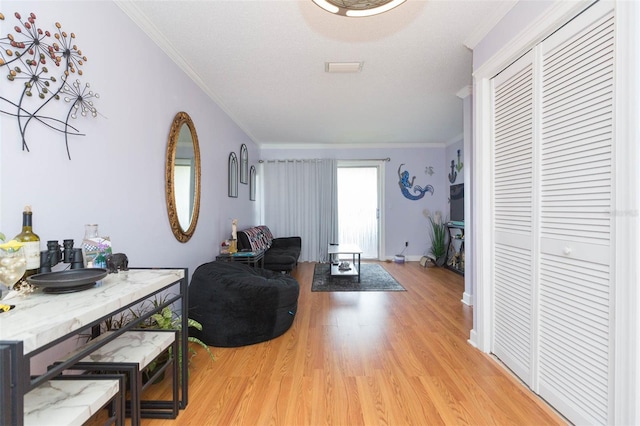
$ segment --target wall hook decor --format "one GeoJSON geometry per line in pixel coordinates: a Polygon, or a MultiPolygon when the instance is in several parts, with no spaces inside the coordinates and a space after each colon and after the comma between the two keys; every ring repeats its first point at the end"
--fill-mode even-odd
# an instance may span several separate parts
{"type": "Polygon", "coordinates": [[[463,163],[460,161],[461,151],[462,150],[457,150],[457,160],[456,169],[459,173],[461,171],[463,167],[463,163]]]}
{"type": "Polygon", "coordinates": [[[451,167],[451,173],[448,174],[448,176],[450,183],[454,183],[456,180],[457,176],[457,172],[455,169],[455,161],[453,160],[451,160],[451,164],[450,169],[451,167]]]}
{"type": "Polygon", "coordinates": [[[399,169],[398,167],[399,186],[402,193],[407,199],[414,200],[418,200],[424,197],[425,193],[430,192],[433,196],[434,190],[432,185],[427,185],[423,188],[417,185],[414,186],[415,176],[413,176],[409,181],[409,172],[405,170],[406,171],[401,171],[403,165],[405,164],[400,164],[399,169]],[[412,194],[410,190],[413,192],[412,194]]]}
{"type": "MultiPolygon", "coordinates": [[[[5,67],[8,71],[7,78],[10,82],[23,81],[24,85],[16,103],[4,96],[0,96],[0,112],[17,118],[23,150],[29,151],[26,134],[29,124],[36,122],[54,131],[64,134],[68,158],[70,159],[68,136],[85,136],[69,123],[69,119],[76,119],[78,110],[81,116],[90,115],[97,118],[97,111],[93,104],[93,98],[99,98],[98,94],[90,90],[87,82],[82,89],[79,79],[70,85],[67,80],[71,74],[83,75],[82,67],[87,59],[75,43],[75,34],[63,31],[60,23],[56,22],[53,33],[38,27],[36,23],[36,15],[31,13],[23,20],[21,14],[17,12],[13,14],[20,24],[13,27],[14,33],[8,33],[6,37],[0,39],[0,67],[5,67]],[[53,108],[51,101],[59,101],[61,93],[68,96],[63,99],[71,105],[63,120],[40,112],[47,108],[53,108]],[[60,80],[50,74],[48,65],[63,67],[60,80]]],[[[0,22],[5,21],[5,17],[0,11],[0,22]]]]}

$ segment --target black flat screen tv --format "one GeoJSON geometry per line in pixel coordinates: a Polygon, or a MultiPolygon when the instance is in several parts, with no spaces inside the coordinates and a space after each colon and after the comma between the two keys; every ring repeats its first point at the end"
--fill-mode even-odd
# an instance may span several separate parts
{"type": "Polygon", "coordinates": [[[454,222],[464,222],[464,184],[459,184],[455,185],[450,185],[450,208],[449,221],[454,222]]]}

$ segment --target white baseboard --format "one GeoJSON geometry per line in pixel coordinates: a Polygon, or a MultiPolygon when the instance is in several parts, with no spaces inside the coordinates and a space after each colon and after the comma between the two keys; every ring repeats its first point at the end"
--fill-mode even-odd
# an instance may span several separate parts
{"type": "Polygon", "coordinates": [[[472,296],[465,292],[463,293],[463,297],[461,300],[462,303],[469,306],[473,306],[473,301],[472,296]]]}
{"type": "Polygon", "coordinates": [[[476,348],[478,347],[477,344],[476,339],[477,341],[475,329],[472,329],[470,332],[470,336],[467,342],[471,345],[476,348]]]}
{"type": "MultiPolygon", "coordinates": [[[[420,260],[422,256],[420,255],[405,255],[405,262],[407,262],[411,261],[416,262],[420,261],[420,260]]],[[[385,258],[380,260],[385,261],[394,261],[395,257],[396,256],[392,256],[388,257],[388,256],[385,258]]]]}

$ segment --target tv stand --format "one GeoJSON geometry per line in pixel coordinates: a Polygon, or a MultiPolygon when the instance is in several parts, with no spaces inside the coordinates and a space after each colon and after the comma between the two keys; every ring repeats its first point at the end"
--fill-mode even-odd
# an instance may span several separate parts
{"type": "Polygon", "coordinates": [[[446,224],[449,241],[446,256],[445,267],[464,276],[465,262],[464,237],[464,222],[450,222],[446,224]]]}

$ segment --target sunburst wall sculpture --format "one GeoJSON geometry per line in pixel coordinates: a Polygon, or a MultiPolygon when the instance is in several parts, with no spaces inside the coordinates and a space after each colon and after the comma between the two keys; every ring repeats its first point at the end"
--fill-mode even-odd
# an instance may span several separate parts
{"type": "MultiPolygon", "coordinates": [[[[39,123],[64,136],[67,155],[71,160],[69,149],[69,136],[84,136],[77,128],[69,124],[69,119],[90,115],[94,117],[98,114],[93,102],[100,95],[91,90],[89,83],[82,84],[77,77],[74,82],[69,80],[74,73],[79,77],[83,75],[82,67],[87,59],[75,43],[75,34],[64,31],[61,24],[56,22],[54,31],[41,29],[36,23],[36,15],[31,12],[25,20],[19,12],[14,13],[17,23],[6,37],[0,38],[0,66],[7,70],[7,78],[9,82],[23,82],[23,88],[15,102],[9,99],[0,90],[0,112],[17,118],[23,150],[29,151],[27,140],[27,130],[32,123],[39,123]],[[69,105],[59,116],[50,116],[55,111],[57,102],[62,99],[69,105]],[[50,71],[61,70],[59,79],[50,71]]],[[[5,24],[5,16],[0,11],[0,24],[5,24]]]]}

